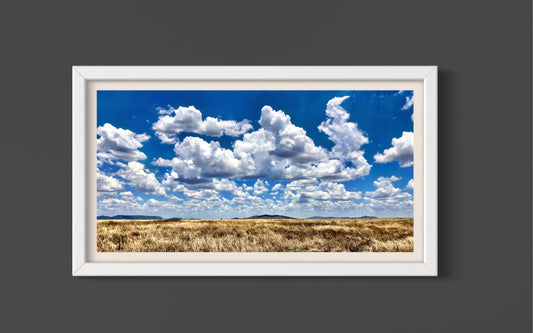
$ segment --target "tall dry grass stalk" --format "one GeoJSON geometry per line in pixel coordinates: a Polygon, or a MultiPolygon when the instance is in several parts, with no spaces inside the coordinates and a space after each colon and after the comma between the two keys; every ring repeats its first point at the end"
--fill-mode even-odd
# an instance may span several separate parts
{"type": "Polygon", "coordinates": [[[97,251],[102,252],[273,252],[413,252],[413,218],[395,218],[393,219],[265,219],[207,220],[183,220],[175,221],[153,220],[147,221],[137,220],[131,221],[105,220],[97,222],[97,251]]]}

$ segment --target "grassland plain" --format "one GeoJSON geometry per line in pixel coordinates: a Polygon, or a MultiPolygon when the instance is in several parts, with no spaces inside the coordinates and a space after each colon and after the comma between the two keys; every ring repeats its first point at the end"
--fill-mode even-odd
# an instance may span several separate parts
{"type": "Polygon", "coordinates": [[[413,218],[384,218],[382,219],[214,219],[192,220],[97,220],[97,252],[103,252],[413,252],[413,218]]]}

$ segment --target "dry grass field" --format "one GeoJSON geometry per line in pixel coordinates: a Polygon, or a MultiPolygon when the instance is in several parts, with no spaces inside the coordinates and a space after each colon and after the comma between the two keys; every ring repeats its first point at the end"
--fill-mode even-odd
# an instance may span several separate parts
{"type": "Polygon", "coordinates": [[[413,252],[413,218],[392,218],[390,219],[259,219],[179,220],[98,220],[97,225],[97,251],[102,252],[413,252]]]}

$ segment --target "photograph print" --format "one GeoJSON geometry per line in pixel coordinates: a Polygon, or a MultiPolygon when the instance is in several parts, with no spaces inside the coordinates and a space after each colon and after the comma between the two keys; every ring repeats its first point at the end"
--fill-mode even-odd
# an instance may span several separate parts
{"type": "Polygon", "coordinates": [[[413,252],[414,244],[414,169],[413,90],[364,90],[346,91],[324,90],[289,91],[231,90],[176,91],[138,90],[98,90],[97,95],[97,231],[97,252],[413,252]]]}

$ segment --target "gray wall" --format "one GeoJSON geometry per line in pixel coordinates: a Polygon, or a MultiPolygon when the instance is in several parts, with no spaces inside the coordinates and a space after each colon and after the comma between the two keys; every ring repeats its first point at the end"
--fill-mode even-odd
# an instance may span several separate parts
{"type": "Polygon", "coordinates": [[[315,332],[357,331],[364,332],[531,332],[531,305],[531,151],[531,1],[398,1],[394,0],[354,1],[82,1],[8,1],[0,3],[1,113],[0,127],[1,180],[0,279],[0,330],[7,332],[32,331],[51,326],[57,331],[88,332],[204,331],[251,332],[298,331],[315,332]],[[225,65],[436,65],[440,66],[439,95],[439,203],[440,277],[434,278],[71,278],[71,124],[71,65],[225,65]]]}

